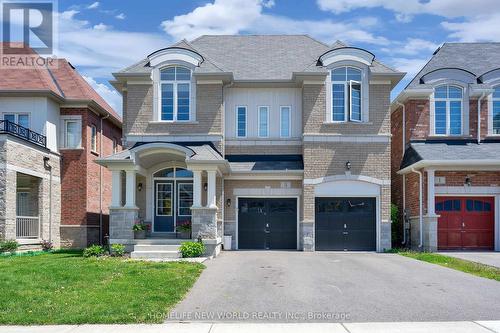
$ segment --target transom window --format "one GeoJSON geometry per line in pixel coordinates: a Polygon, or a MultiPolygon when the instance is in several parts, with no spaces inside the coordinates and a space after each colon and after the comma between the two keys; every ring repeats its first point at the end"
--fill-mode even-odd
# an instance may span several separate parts
{"type": "Polygon", "coordinates": [[[500,87],[496,87],[494,90],[493,94],[493,98],[492,123],[492,130],[493,134],[500,134],[500,87]]]}
{"type": "Polygon", "coordinates": [[[190,178],[194,177],[192,171],[182,168],[177,168],[168,168],[160,170],[154,173],[153,177],[158,178],[190,178]]]}
{"type": "Polygon", "coordinates": [[[448,85],[444,85],[435,88],[434,97],[435,114],[434,117],[434,134],[439,135],[462,135],[462,115],[463,91],[460,87],[448,85]]]}
{"type": "Polygon", "coordinates": [[[161,100],[160,119],[164,121],[190,121],[190,115],[191,70],[180,66],[175,66],[173,67],[168,67],[160,70],[160,96],[161,100]]]}
{"type": "Polygon", "coordinates": [[[332,120],[336,122],[348,121],[361,122],[361,98],[362,90],[361,86],[362,78],[362,72],[359,68],[345,66],[333,69],[331,73],[332,81],[332,120]]]}

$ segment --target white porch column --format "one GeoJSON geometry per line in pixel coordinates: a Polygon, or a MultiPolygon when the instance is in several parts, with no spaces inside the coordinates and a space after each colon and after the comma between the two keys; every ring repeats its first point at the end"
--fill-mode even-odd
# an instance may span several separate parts
{"type": "Polygon", "coordinates": [[[207,207],[212,208],[217,208],[216,205],[216,171],[214,170],[208,170],[207,173],[208,182],[207,197],[207,207]]]}
{"type": "Polygon", "coordinates": [[[126,170],[126,201],[125,206],[131,208],[135,208],[136,206],[136,171],[134,170],[126,170]]]}
{"type": "Polygon", "coordinates": [[[194,170],[193,173],[193,207],[201,207],[201,197],[202,183],[202,179],[201,170],[194,170]]]}
{"type": "Polygon", "coordinates": [[[122,191],[121,184],[122,186],[121,179],[121,170],[112,170],[112,195],[111,206],[114,207],[121,207],[121,197],[122,191]]]}
{"type": "Polygon", "coordinates": [[[434,216],[435,214],[435,170],[431,169],[428,169],[427,172],[427,212],[429,216],[434,216]]]}

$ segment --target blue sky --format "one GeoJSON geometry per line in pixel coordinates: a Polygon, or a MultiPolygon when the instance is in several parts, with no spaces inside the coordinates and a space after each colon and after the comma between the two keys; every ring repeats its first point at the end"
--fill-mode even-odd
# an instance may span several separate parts
{"type": "Polygon", "coordinates": [[[120,95],[107,83],[112,78],[111,73],[138,61],[152,51],[166,46],[183,38],[190,40],[202,34],[306,34],[330,44],[338,40],[372,51],[378,59],[388,65],[408,73],[406,79],[392,92],[395,96],[443,42],[500,41],[500,13],[497,0],[462,1],[458,0],[192,0],[151,0],[135,1],[109,0],[84,2],[67,0],[58,0],[59,34],[59,56],[67,58],[117,111],[121,113],[120,95]]]}

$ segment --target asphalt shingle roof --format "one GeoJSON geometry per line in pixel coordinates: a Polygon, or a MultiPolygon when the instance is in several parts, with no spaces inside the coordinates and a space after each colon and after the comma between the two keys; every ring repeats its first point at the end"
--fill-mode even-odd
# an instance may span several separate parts
{"type": "Polygon", "coordinates": [[[301,155],[227,155],[226,158],[229,162],[231,171],[241,172],[260,171],[298,171],[303,170],[303,160],[301,155]]]}
{"type": "Polygon", "coordinates": [[[445,68],[459,68],[471,72],[477,76],[480,76],[492,70],[500,68],[500,43],[488,42],[490,43],[445,43],[409,84],[408,87],[416,88],[414,87],[424,88],[419,83],[421,77],[435,70],[445,68]]]}

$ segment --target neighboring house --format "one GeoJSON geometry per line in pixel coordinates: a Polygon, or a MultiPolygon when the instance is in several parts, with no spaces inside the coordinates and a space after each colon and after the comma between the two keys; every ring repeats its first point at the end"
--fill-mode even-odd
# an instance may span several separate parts
{"type": "Polygon", "coordinates": [[[337,43],[328,45],[303,35],[203,36],[189,42],[183,41],[152,53],[139,62],[117,73],[112,84],[123,94],[124,138],[128,149],[99,161],[113,172],[113,197],[110,212],[110,242],[134,244],[132,225],[138,218],[151,225],[152,237],[174,237],[177,225],[192,221],[192,239],[203,238],[211,255],[218,252],[223,234],[232,236],[232,247],[238,249],[360,250],[382,251],[391,247],[390,198],[390,91],[404,75],[380,63],[369,51],[337,43]]]}
{"type": "Polygon", "coordinates": [[[500,250],[500,210],[500,43],[445,43],[409,84],[392,104],[392,198],[410,222],[405,229],[405,241],[411,241],[413,247],[421,247],[426,250],[500,250]]]}
{"type": "MultiPolygon", "coordinates": [[[[106,102],[102,99],[66,60],[58,59],[55,65],[47,67],[0,67],[0,240],[15,239],[27,248],[39,247],[42,240],[51,240],[56,247],[84,247],[91,243],[99,243],[107,231],[108,211],[111,195],[111,176],[109,171],[91,162],[101,155],[108,155],[121,150],[121,119],[106,102]]],[[[30,48],[20,51],[31,57],[37,57],[30,48]]]]}

